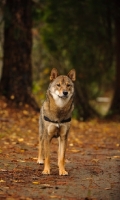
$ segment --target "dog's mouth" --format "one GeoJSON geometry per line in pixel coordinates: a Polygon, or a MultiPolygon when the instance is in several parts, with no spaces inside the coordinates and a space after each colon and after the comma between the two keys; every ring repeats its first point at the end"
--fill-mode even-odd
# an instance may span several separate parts
{"type": "Polygon", "coordinates": [[[64,99],[68,98],[68,95],[64,96],[66,95],[61,95],[63,96],[58,95],[59,98],[64,99]]]}

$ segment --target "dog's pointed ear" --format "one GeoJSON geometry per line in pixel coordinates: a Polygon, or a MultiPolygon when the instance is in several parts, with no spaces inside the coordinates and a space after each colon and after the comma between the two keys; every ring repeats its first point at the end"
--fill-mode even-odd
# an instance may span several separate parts
{"type": "Polygon", "coordinates": [[[56,68],[53,68],[50,75],[50,81],[52,81],[57,78],[58,74],[58,72],[56,68]]]}
{"type": "Polygon", "coordinates": [[[76,79],[76,73],[75,69],[73,69],[68,73],[68,77],[74,82],[76,79]]]}

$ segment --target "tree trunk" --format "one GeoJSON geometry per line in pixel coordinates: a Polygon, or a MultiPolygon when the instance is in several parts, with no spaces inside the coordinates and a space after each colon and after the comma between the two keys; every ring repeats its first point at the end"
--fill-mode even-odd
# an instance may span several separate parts
{"type": "Polygon", "coordinates": [[[119,0],[115,0],[115,34],[116,42],[115,46],[116,52],[116,75],[115,90],[113,101],[111,106],[111,110],[113,114],[120,114],[120,2],[119,0]]]}
{"type": "Polygon", "coordinates": [[[37,109],[39,108],[38,107],[31,95],[32,83],[32,70],[31,59],[32,39],[32,35],[31,31],[32,25],[32,0],[6,0],[5,11],[5,18],[4,39],[4,51],[3,66],[3,70],[1,82],[1,93],[7,97],[7,99],[11,100],[17,104],[18,105],[28,103],[26,104],[31,104],[37,109]]]}

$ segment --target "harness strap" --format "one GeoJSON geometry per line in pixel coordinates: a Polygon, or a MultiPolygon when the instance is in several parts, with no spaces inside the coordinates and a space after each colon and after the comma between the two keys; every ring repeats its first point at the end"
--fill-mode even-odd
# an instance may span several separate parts
{"type": "Polygon", "coordinates": [[[44,116],[44,120],[50,122],[55,123],[59,123],[57,124],[62,123],[70,122],[71,120],[71,118],[66,119],[61,121],[62,122],[54,121],[50,120],[48,117],[44,116]]]}

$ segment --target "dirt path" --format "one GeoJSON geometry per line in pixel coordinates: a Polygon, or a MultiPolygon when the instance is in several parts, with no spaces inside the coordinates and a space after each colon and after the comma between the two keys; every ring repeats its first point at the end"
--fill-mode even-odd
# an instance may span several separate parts
{"type": "Polygon", "coordinates": [[[66,156],[66,169],[70,172],[68,176],[58,176],[57,157],[57,146],[58,144],[56,140],[52,140],[51,151],[51,175],[46,176],[41,174],[43,167],[37,164],[38,142],[38,115],[26,106],[24,109],[18,110],[8,108],[6,103],[2,102],[0,110],[0,200],[35,200],[39,199],[44,200],[54,199],[71,200],[97,200],[120,200],[120,125],[119,120],[110,121],[94,120],[87,122],[78,122],[73,119],[66,156]]]}

